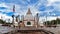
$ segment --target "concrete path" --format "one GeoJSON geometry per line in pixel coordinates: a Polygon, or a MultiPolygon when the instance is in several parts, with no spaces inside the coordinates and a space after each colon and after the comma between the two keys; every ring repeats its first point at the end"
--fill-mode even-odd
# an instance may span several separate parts
{"type": "MultiPolygon", "coordinates": [[[[42,27],[44,28],[39,27],[38,29],[43,29],[54,33],[55,34],[60,34],[60,26],[55,28],[53,27],[42,27]]],[[[0,26],[0,34],[7,33],[13,31],[17,30],[11,27],[0,26]]]]}
{"type": "Polygon", "coordinates": [[[0,26],[0,34],[8,33],[15,30],[15,29],[10,27],[4,26],[0,26]]]}
{"type": "Polygon", "coordinates": [[[57,28],[51,27],[43,27],[42,29],[52,32],[55,34],[60,34],[60,27],[55,27],[57,28]]]}

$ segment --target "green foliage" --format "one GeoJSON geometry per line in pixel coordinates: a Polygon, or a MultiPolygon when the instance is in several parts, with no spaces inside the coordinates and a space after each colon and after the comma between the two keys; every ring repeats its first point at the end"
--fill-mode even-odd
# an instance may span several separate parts
{"type": "Polygon", "coordinates": [[[60,24],[60,19],[58,18],[56,19],[58,24],[60,24]]]}
{"type": "Polygon", "coordinates": [[[8,22],[8,23],[7,22],[0,19],[0,24],[1,24],[13,24],[8,22]]]}
{"type": "Polygon", "coordinates": [[[4,24],[12,25],[14,23],[7,22],[4,24]]]}
{"type": "Polygon", "coordinates": [[[58,17],[56,20],[48,21],[44,22],[44,25],[55,25],[60,24],[60,19],[58,17]]]}
{"type": "Polygon", "coordinates": [[[3,24],[6,22],[0,19],[0,23],[3,24]]]}

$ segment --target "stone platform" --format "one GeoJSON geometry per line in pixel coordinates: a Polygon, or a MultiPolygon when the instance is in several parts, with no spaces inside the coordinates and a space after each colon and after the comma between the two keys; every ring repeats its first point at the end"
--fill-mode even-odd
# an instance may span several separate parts
{"type": "Polygon", "coordinates": [[[42,28],[38,28],[32,27],[33,28],[29,27],[26,27],[22,28],[16,30],[21,34],[55,34],[51,32],[43,29],[42,28]]]}

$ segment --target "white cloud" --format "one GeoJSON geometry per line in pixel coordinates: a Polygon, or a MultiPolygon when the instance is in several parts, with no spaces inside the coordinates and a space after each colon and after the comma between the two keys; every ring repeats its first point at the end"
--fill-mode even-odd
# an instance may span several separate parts
{"type": "Polygon", "coordinates": [[[0,7],[3,7],[8,8],[3,10],[4,9],[0,9],[0,11],[8,13],[9,12],[13,12],[13,5],[17,5],[15,6],[16,8],[15,7],[16,11],[16,12],[20,12],[17,10],[20,10],[20,5],[12,3],[6,3],[2,2],[4,3],[0,3],[0,7]]]}
{"type": "Polygon", "coordinates": [[[47,6],[49,6],[53,4],[55,2],[59,2],[60,0],[47,0],[48,2],[47,6]]]}
{"type": "Polygon", "coordinates": [[[4,3],[0,3],[0,7],[9,7],[4,3]]]}
{"type": "Polygon", "coordinates": [[[9,12],[10,12],[12,7],[10,6],[9,8],[8,4],[3,2],[4,3],[0,3],[0,7],[5,7],[7,9],[2,10],[4,9],[0,9],[0,11],[8,13],[9,12]]]}
{"type": "Polygon", "coordinates": [[[29,7],[33,15],[36,15],[36,13],[42,13],[40,12],[39,12],[37,8],[34,6],[32,6],[28,5],[27,7],[18,5],[16,5],[16,11],[15,15],[19,15],[18,14],[22,15],[26,15],[26,13],[28,10],[29,7]]]}
{"type": "MultiPolygon", "coordinates": [[[[0,7],[4,7],[7,8],[8,6],[4,3],[0,3],[0,7]]],[[[6,10],[7,9],[2,10],[4,9],[0,9],[0,11],[5,12],[6,10]]]]}
{"type": "MultiPolygon", "coordinates": [[[[38,1],[35,5],[32,6],[32,5],[29,5],[26,7],[26,6],[21,6],[21,5],[15,4],[16,5],[16,8],[15,9],[16,9],[16,12],[17,14],[25,14],[27,12],[28,9],[26,9],[30,7],[31,11],[35,15],[36,13],[41,13],[41,12],[39,12],[38,8],[37,7],[40,6],[41,3],[43,1],[41,0],[41,2],[38,1]],[[35,6],[37,4],[37,6],[35,6]],[[37,3],[38,3],[38,4],[37,3]]],[[[7,10],[0,10],[0,11],[5,11],[7,13],[11,11],[13,11],[13,6],[14,4],[13,3],[4,3],[3,5],[9,6],[7,8],[9,8],[7,10]]],[[[29,1],[29,0],[28,0],[29,1]]],[[[16,14],[15,15],[16,15],[16,14]]]]}
{"type": "Polygon", "coordinates": [[[42,13],[34,6],[28,6],[27,11],[29,7],[32,13],[32,15],[36,15],[38,13],[42,13]]]}
{"type": "Polygon", "coordinates": [[[12,17],[10,16],[8,16],[5,14],[0,13],[0,19],[5,20],[3,21],[8,21],[9,18],[11,23],[12,21],[12,17]]]}
{"type": "MultiPolygon", "coordinates": [[[[44,3],[46,2],[47,2],[47,1],[45,1],[41,0],[41,1],[39,1],[33,5],[24,6],[17,4],[15,4],[15,11],[16,9],[15,13],[16,11],[15,15],[19,15],[17,14],[21,15],[25,15],[28,9],[29,8],[30,8],[32,13],[34,14],[32,15],[36,15],[36,13],[43,13],[43,12],[38,10],[38,7],[43,4],[43,2],[46,7],[46,5],[49,6],[53,3],[57,1],[60,1],[60,0],[48,0],[48,1],[48,4],[44,3]],[[42,2],[42,4],[40,3],[42,2]]],[[[5,7],[9,9],[4,10],[0,10],[1,11],[3,11],[7,13],[13,11],[13,7],[14,3],[4,3],[4,2],[0,4],[0,7],[5,7]]],[[[2,15],[6,16],[4,18],[8,19],[12,17],[5,15],[7,14],[4,15],[3,13],[2,15]]],[[[49,14],[49,12],[52,12],[54,10],[46,10],[45,12],[49,14]]],[[[48,17],[52,19],[48,19],[46,20],[51,20],[56,18],[54,17],[48,17]]],[[[24,1],[26,0],[22,1],[24,0],[21,0],[23,4],[25,4],[24,1]]],[[[51,14],[54,15],[56,14],[51,14]]],[[[27,0],[29,1],[31,0],[27,0]]],[[[42,18],[44,18],[43,16],[42,18]]],[[[17,3],[18,3],[18,2],[17,1],[17,3]]]]}
{"type": "MultiPolygon", "coordinates": [[[[43,17],[38,18],[40,19],[39,22],[42,23],[46,21],[56,20],[57,16],[49,16],[46,18],[45,16],[43,17]]],[[[60,17],[59,15],[58,19],[60,17]]]]}
{"type": "Polygon", "coordinates": [[[57,17],[52,17],[51,16],[47,17],[47,20],[50,21],[52,20],[56,20],[57,17]]]}

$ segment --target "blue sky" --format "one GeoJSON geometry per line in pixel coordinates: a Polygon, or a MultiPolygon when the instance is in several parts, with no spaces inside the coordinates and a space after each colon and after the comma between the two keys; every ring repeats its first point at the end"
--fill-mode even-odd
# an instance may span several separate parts
{"type": "Polygon", "coordinates": [[[37,13],[39,13],[39,16],[47,16],[45,15],[50,16],[60,16],[60,0],[0,0],[0,13],[4,14],[2,15],[6,14],[6,16],[12,16],[13,14],[18,15],[18,14],[22,15],[26,13],[29,7],[31,10],[31,11],[33,14],[34,15],[37,13]],[[15,5],[15,11],[16,9],[15,13],[13,13],[13,9],[12,11],[13,5],[15,5]]]}

